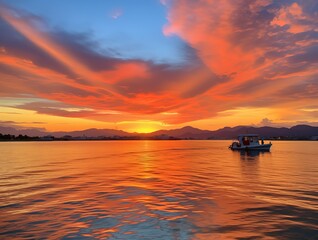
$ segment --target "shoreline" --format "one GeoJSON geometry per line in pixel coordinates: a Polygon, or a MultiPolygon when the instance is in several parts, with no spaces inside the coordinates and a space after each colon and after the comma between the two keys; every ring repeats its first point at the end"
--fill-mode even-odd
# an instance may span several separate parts
{"type": "MultiPolygon", "coordinates": [[[[165,139],[147,138],[133,139],[117,139],[113,138],[115,139],[66,139],[43,140],[38,139],[36,140],[0,140],[0,142],[69,142],[88,141],[143,141],[147,140],[156,141],[233,141],[233,139],[189,139],[185,138],[165,139]]],[[[313,142],[318,141],[318,140],[310,139],[268,139],[264,138],[264,140],[269,141],[308,141],[313,142]]]]}

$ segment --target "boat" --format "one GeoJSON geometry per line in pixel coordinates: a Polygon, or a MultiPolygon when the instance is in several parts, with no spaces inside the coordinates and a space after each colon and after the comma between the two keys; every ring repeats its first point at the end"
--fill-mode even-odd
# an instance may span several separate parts
{"type": "Polygon", "coordinates": [[[238,137],[237,141],[233,141],[231,145],[228,147],[232,150],[252,150],[265,151],[269,151],[272,145],[272,142],[266,143],[265,144],[263,139],[260,139],[259,135],[255,134],[240,134],[238,137]]]}

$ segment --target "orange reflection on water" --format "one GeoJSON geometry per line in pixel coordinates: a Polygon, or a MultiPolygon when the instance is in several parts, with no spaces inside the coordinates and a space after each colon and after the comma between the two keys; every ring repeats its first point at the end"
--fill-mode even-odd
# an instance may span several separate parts
{"type": "Polygon", "coordinates": [[[87,237],[100,238],[139,239],[143,237],[155,239],[205,239],[264,238],[269,239],[279,233],[288,238],[288,232],[283,232],[284,228],[288,228],[291,220],[300,226],[305,224],[308,230],[314,228],[314,222],[307,221],[306,216],[317,210],[317,186],[312,183],[318,166],[314,158],[317,148],[307,148],[308,153],[302,156],[293,143],[275,142],[271,153],[253,154],[234,152],[227,149],[228,141],[93,141],[91,142],[63,142],[1,143],[0,148],[7,158],[0,169],[1,216],[5,216],[0,221],[1,229],[8,231],[5,236],[40,238],[87,237]]]}

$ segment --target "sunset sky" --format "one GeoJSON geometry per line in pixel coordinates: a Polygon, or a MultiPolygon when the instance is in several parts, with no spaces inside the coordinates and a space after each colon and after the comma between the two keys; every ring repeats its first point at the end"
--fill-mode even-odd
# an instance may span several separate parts
{"type": "Polygon", "coordinates": [[[226,126],[248,125],[263,126],[292,126],[298,124],[318,125],[318,0],[137,0],[93,0],[51,0],[0,0],[0,125],[18,128],[38,128],[50,131],[63,130],[69,131],[90,128],[111,128],[134,132],[148,132],[160,129],[171,129],[189,125],[203,129],[217,129],[226,126]]]}

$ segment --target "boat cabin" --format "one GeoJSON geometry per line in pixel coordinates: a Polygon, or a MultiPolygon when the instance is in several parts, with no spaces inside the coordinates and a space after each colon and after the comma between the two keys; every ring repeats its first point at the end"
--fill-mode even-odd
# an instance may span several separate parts
{"type": "Polygon", "coordinates": [[[238,136],[238,140],[241,145],[243,146],[247,146],[260,145],[259,138],[260,137],[256,134],[242,134],[238,136]]]}

